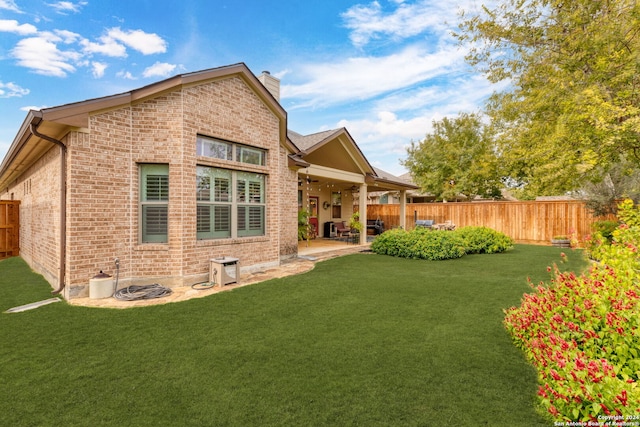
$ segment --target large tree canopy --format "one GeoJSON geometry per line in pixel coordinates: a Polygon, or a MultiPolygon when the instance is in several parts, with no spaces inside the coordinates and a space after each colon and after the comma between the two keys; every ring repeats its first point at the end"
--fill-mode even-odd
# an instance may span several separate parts
{"type": "Polygon", "coordinates": [[[595,181],[623,156],[640,165],[640,6],[633,0],[504,0],[494,9],[485,9],[477,16],[463,16],[459,40],[474,46],[467,58],[470,63],[483,72],[494,82],[508,80],[511,84],[508,90],[495,94],[489,101],[487,111],[498,133],[503,164],[509,167],[511,176],[523,185],[530,194],[557,194],[577,188],[585,181],[595,181]]]}
{"type": "Polygon", "coordinates": [[[408,154],[407,159],[402,162],[409,170],[417,185],[421,186],[422,190],[434,195],[438,199],[450,200],[460,195],[470,198],[477,196],[493,198],[500,197],[500,191],[503,186],[499,176],[492,135],[489,127],[485,126],[476,114],[462,114],[454,119],[447,118],[433,122],[433,132],[426,135],[425,139],[418,143],[413,142],[407,150],[408,154]]]}

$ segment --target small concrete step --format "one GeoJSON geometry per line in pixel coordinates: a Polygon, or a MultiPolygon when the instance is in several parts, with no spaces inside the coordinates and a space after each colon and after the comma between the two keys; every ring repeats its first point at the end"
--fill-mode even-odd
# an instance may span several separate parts
{"type": "Polygon", "coordinates": [[[45,300],[24,305],[12,308],[5,311],[5,313],[15,313],[22,312],[33,309],[38,308],[42,306],[61,301],[61,299],[57,298],[52,298],[45,300]]]}

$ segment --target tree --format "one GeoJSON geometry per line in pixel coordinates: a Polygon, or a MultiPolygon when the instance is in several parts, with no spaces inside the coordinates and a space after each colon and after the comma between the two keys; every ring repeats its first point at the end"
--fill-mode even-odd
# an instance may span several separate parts
{"type": "Polygon", "coordinates": [[[601,180],[603,174],[625,157],[640,165],[640,5],[634,0],[505,0],[492,10],[485,8],[480,14],[471,17],[463,16],[458,40],[473,46],[466,59],[493,82],[506,81],[511,83],[507,90],[493,95],[487,105],[487,113],[500,136],[500,153],[511,177],[520,183],[530,195],[542,193],[557,194],[578,188],[585,182],[601,180]]]}
{"type": "Polygon", "coordinates": [[[602,180],[598,182],[592,182],[588,183],[577,193],[582,198],[587,200],[586,206],[597,216],[601,216],[617,213],[617,206],[622,199],[629,199],[636,203],[640,200],[640,170],[631,163],[623,160],[611,167],[608,171],[603,173],[602,180]]]}
{"type": "Polygon", "coordinates": [[[407,150],[408,156],[402,163],[409,170],[417,185],[440,200],[452,199],[461,194],[469,198],[480,196],[491,198],[500,198],[502,185],[498,171],[498,163],[493,149],[494,143],[490,128],[484,125],[477,114],[462,114],[453,119],[444,118],[442,121],[433,121],[433,133],[427,134],[424,140],[418,143],[413,142],[407,150]]]}

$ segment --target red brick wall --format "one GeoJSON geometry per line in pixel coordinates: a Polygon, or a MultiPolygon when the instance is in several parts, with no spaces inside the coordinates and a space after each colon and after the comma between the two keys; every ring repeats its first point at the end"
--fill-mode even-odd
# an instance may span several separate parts
{"type": "Polygon", "coordinates": [[[51,149],[13,183],[6,192],[2,193],[2,199],[11,199],[20,200],[20,254],[35,272],[43,275],[51,284],[53,288],[58,288],[60,241],[59,227],[60,221],[60,149],[51,143],[51,149]]]}
{"type": "Polygon", "coordinates": [[[67,282],[70,297],[87,295],[89,279],[102,270],[114,276],[116,256],[120,261],[120,284],[158,282],[169,286],[195,283],[208,277],[209,259],[223,255],[238,257],[244,270],[278,264],[281,253],[288,256],[297,243],[296,210],[297,175],[287,167],[287,154],[279,142],[279,120],[240,78],[229,78],[177,90],[128,106],[90,116],[89,134],[74,132],[69,139],[69,176],[68,269],[67,282]],[[195,225],[195,173],[197,164],[253,171],[267,175],[267,220],[265,236],[233,239],[197,240],[195,225]],[[168,244],[139,244],[138,229],[138,167],[139,163],[168,163],[170,167],[169,240],[168,244]],[[268,150],[267,166],[253,166],[195,157],[196,134],[220,138],[268,150]]]}

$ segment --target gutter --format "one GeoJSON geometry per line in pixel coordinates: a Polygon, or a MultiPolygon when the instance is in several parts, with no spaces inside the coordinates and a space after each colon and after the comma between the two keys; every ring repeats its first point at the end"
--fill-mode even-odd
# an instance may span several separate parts
{"type": "Polygon", "coordinates": [[[67,194],[67,183],[66,160],[67,148],[63,142],[54,138],[38,132],[38,127],[42,120],[42,112],[36,112],[36,115],[30,124],[30,131],[32,135],[57,145],[60,147],[60,235],[60,263],[59,268],[60,270],[59,285],[58,289],[52,291],[53,296],[61,293],[65,289],[66,253],[66,220],[67,214],[66,210],[67,194]]]}

